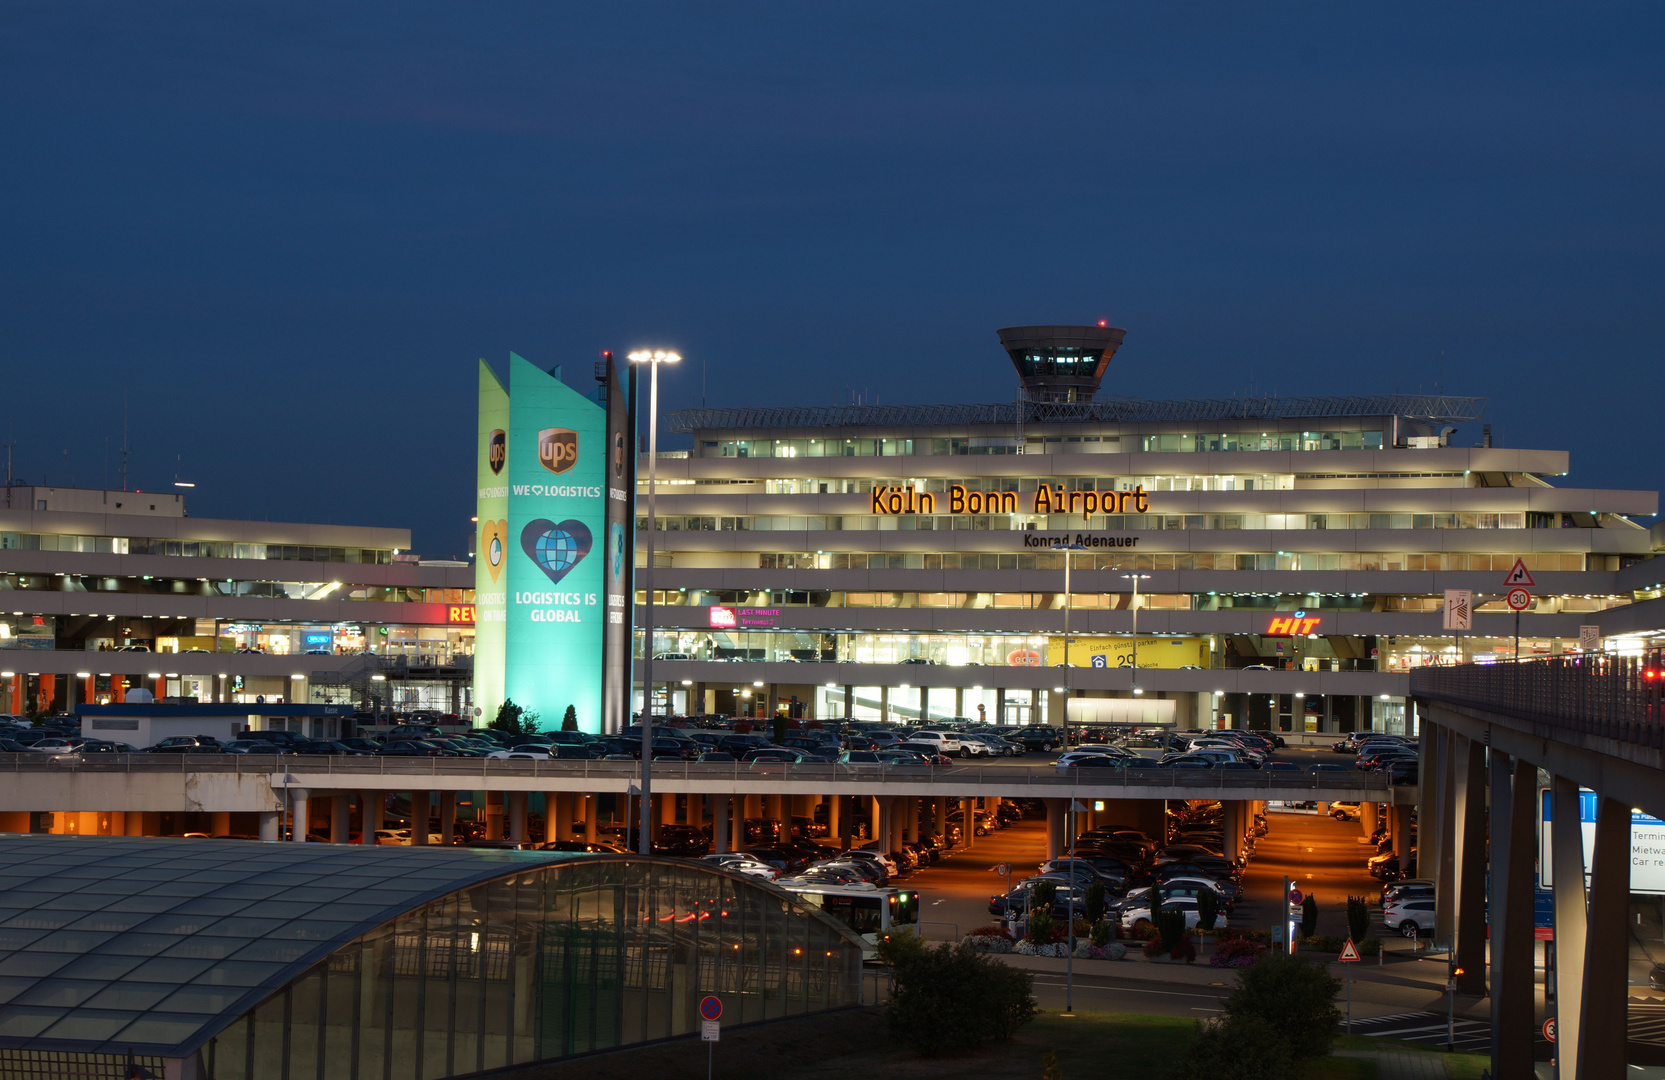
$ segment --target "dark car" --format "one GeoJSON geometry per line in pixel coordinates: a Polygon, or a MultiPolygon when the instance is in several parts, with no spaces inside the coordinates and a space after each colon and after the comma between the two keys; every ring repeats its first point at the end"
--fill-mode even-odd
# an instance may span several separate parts
{"type": "Polygon", "coordinates": [[[1020,743],[1026,750],[1050,751],[1065,744],[1065,737],[1061,730],[1043,725],[1032,725],[1019,728],[1008,736],[1004,734],[1000,737],[1020,743]]]}
{"type": "Polygon", "coordinates": [[[770,740],[760,735],[750,734],[730,734],[722,738],[717,747],[741,759],[750,750],[769,747],[773,745],[770,740]]]}
{"type": "Polygon", "coordinates": [[[1391,762],[1384,767],[1383,771],[1392,785],[1413,785],[1419,783],[1419,762],[1413,758],[1408,760],[1400,760],[1391,762]]]}
{"type": "Polygon", "coordinates": [[[152,753],[185,753],[198,748],[202,748],[217,752],[220,745],[219,739],[209,736],[193,735],[195,736],[176,736],[165,738],[148,749],[152,753]]]}
{"type": "Polygon", "coordinates": [[[666,823],[660,825],[654,848],[656,854],[678,857],[699,858],[710,852],[711,841],[702,829],[691,825],[666,823]]]}

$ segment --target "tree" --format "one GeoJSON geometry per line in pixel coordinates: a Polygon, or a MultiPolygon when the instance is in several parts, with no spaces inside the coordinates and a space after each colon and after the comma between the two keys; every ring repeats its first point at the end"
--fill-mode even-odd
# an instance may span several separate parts
{"type": "Polygon", "coordinates": [[[1356,944],[1363,941],[1368,934],[1369,928],[1369,914],[1368,902],[1364,896],[1351,896],[1347,897],[1347,919],[1350,937],[1356,944]]]}
{"type": "Polygon", "coordinates": [[[528,712],[521,706],[506,698],[491,722],[487,725],[488,729],[506,732],[512,735],[521,736],[538,734],[540,715],[536,712],[528,712]]]}
{"type": "Polygon", "coordinates": [[[777,715],[773,717],[772,728],[772,741],[778,745],[784,743],[789,724],[788,717],[777,715]]]}
{"type": "Polygon", "coordinates": [[[1296,1072],[1287,1043],[1268,1023],[1256,1017],[1227,1018],[1211,1021],[1199,1021],[1197,1031],[1184,1059],[1171,1075],[1172,1080],[1220,1080],[1226,1076],[1234,1080],[1283,1080],[1296,1072]]]}
{"type": "Polygon", "coordinates": [[[1219,898],[1212,888],[1199,888],[1197,896],[1198,918],[1198,929],[1204,933],[1213,932],[1220,910],[1219,898]]]}
{"type": "Polygon", "coordinates": [[[894,975],[894,984],[885,1015],[892,1036],[927,1058],[978,1044],[985,1039],[1009,1039],[1021,1026],[1032,1020],[1037,1010],[1029,974],[1009,967],[962,944],[928,948],[914,941],[887,950],[894,975]]]}
{"type": "Polygon", "coordinates": [[[1318,910],[1314,893],[1307,893],[1302,902],[1302,912],[1300,921],[1301,933],[1303,937],[1310,937],[1316,932],[1318,917],[1318,910]]]}
{"type": "Polygon", "coordinates": [[[1102,882],[1094,882],[1086,889],[1083,900],[1083,910],[1088,923],[1097,924],[1103,917],[1106,907],[1105,889],[1102,882]]]}
{"type": "Polygon", "coordinates": [[[570,703],[567,707],[563,718],[561,730],[568,732],[575,732],[579,730],[578,721],[575,706],[570,703]]]}
{"type": "Polygon", "coordinates": [[[1259,1020],[1277,1033],[1296,1062],[1327,1054],[1342,1018],[1333,1001],[1342,984],[1322,966],[1310,964],[1299,957],[1280,953],[1267,953],[1256,966],[1239,971],[1237,988],[1223,1003],[1224,1015],[1231,1020],[1259,1020]]]}

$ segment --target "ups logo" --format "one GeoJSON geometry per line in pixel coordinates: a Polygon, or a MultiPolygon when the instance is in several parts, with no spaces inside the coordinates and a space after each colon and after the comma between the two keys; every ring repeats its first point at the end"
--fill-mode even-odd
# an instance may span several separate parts
{"type": "Polygon", "coordinates": [[[540,430],[538,438],[538,452],[540,464],[553,473],[559,474],[568,471],[576,464],[578,457],[578,437],[576,432],[569,429],[552,428],[540,430]]]}
{"type": "Polygon", "coordinates": [[[488,443],[488,464],[493,474],[500,474],[506,461],[506,432],[500,428],[491,432],[488,443]]]}

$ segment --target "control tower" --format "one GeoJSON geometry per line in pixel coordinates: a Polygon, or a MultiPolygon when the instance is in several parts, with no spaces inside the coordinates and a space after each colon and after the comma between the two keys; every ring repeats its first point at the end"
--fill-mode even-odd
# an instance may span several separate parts
{"type": "Polygon", "coordinates": [[[1010,327],[997,330],[1000,341],[1010,357],[1030,399],[1035,401],[1088,402],[1094,398],[1109,362],[1125,336],[1126,330],[1101,324],[1094,326],[1032,326],[1010,327]]]}

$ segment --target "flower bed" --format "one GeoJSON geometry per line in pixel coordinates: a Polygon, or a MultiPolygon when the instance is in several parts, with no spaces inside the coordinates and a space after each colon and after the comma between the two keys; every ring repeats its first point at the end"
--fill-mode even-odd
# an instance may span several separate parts
{"type": "Polygon", "coordinates": [[[1220,932],[1210,962],[1211,966],[1221,968],[1254,966],[1269,947],[1270,934],[1266,931],[1235,931],[1227,929],[1220,932]],[[1261,941],[1263,935],[1267,940],[1261,941]]]}

